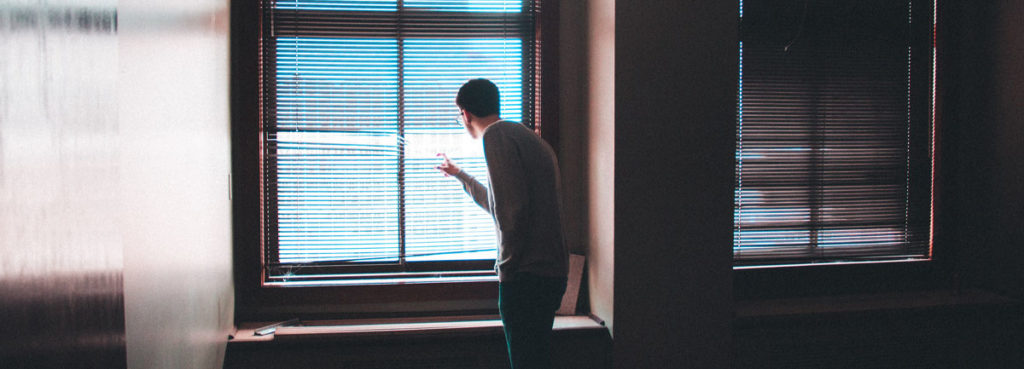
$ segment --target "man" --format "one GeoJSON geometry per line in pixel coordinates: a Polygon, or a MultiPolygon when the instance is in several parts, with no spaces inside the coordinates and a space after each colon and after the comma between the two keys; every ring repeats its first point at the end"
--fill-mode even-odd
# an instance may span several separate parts
{"type": "Polygon", "coordinates": [[[490,213],[495,221],[499,242],[495,267],[499,280],[499,309],[503,323],[512,369],[551,368],[551,332],[554,316],[566,287],[568,253],[564,244],[560,217],[559,170],[553,150],[531,130],[520,124],[502,120],[499,116],[499,95],[497,87],[487,79],[474,79],[465,83],[457,93],[456,104],[460,110],[460,120],[473,138],[482,140],[490,184],[486,188],[443,155],[443,163],[436,168],[460,180],[465,190],[477,204],[490,213]]]}

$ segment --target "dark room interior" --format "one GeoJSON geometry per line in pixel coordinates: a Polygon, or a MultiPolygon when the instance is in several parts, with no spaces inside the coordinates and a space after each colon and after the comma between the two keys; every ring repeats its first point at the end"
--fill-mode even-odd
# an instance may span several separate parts
{"type": "MultiPolygon", "coordinates": [[[[916,183],[927,194],[917,199],[923,219],[920,259],[878,262],[739,265],[733,249],[743,216],[736,216],[740,94],[742,72],[754,74],[752,38],[759,36],[741,18],[754,19],[755,4],[787,4],[806,13],[807,1],[694,1],[536,0],[535,18],[526,30],[532,81],[524,82],[526,119],[555,150],[561,169],[563,227],[569,251],[584,257],[577,304],[555,319],[554,360],[558,368],[1023,368],[1024,356],[1024,163],[1024,14],[1022,1],[907,0],[929,52],[906,64],[931,66],[907,74],[906,90],[922,92],[906,104],[922,118],[925,165],[916,183]]],[[[267,60],[278,62],[265,39],[301,33],[273,24],[301,12],[264,13],[258,0],[197,0],[188,2],[87,0],[0,3],[0,258],[0,312],[10,327],[0,340],[0,368],[509,368],[493,275],[434,283],[326,281],[307,271],[306,284],[287,285],[292,272],[269,268],[266,245],[267,204],[264,123],[267,60]],[[264,336],[255,333],[268,325],[277,330],[264,336]]],[[[805,21],[785,48],[823,33],[805,21]]],[[[816,2],[837,7],[849,1],[816,2]]]]}

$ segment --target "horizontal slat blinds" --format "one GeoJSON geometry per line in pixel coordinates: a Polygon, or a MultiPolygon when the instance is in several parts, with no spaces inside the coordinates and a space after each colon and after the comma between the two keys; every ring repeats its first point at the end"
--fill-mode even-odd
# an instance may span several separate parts
{"type": "Polygon", "coordinates": [[[486,184],[487,172],[479,142],[469,142],[464,128],[455,121],[458,111],[454,104],[454,95],[466,80],[485,75],[500,88],[501,117],[520,122],[523,108],[522,41],[514,39],[407,39],[404,50],[405,82],[406,192],[406,256],[408,261],[445,260],[456,258],[491,259],[495,257],[496,240],[492,219],[471,201],[457,181],[438,175],[436,153],[445,152],[465,170],[486,184]]]}
{"type": "Polygon", "coordinates": [[[338,260],[377,262],[398,260],[399,176],[398,95],[398,41],[391,39],[353,39],[278,37],[276,52],[276,123],[270,139],[275,148],[278,222],[278,256],[281,263],[338,260]]]}
{"type": "Polygon", "coordinates": [[[851,1],[748,0],[741,2],[740,84],[735,205],[734,258],[739,265],[930,258],[931,119],[932,23],[930,2],[877,0],[851,1]]]}
{"type": "Polygon", "coordinates": [[[440,271],[480,267],[461,261],[493,260],[497,241],[490,216],[469,199],[456,179],[445,177],[435,168],[442,152],[486,185],[487,173],[480,142],[471,140],[456,120],[455,95],[462,83],[472,78],[488,78],[500,86],[502,118],[532,124],[534,76],[533,4],[525,1],[460,1],[282,0],[265,4],[263,51],[265,264],[271,277],[295,273],[407,271],[413,263],[428,262],[440,271]]]}
{"type": "Polygon", "coordinates": [[[318,10],[343,11],[393,11],[397,10],[398,0],[283,0],[276,3],[274,8],[281,9],[295,9],[318,10]]]}
{"type": "Polygon", "coordinates": [[[520,12],[522,9],[522,0],[476,0],[472,1],[462,0],[404,0],[405,8],[414,9],[419,9],[439,11],[480,12],[520,12]]]}

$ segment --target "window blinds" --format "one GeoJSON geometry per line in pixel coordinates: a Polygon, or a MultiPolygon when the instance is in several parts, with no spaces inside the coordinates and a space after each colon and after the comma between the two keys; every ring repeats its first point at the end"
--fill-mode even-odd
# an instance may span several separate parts
{"type": "Polygon", "coordinates": [[[738,266],[848,261],[917,259],[930,257],[933,81],[933,3],[926,1],[859,0],[855,1],[741,0],[740,72],[733,258],[738,266]]]}
{"type": "Polygon", "coordinates": [[[466,1],[438,0],[372,1],[282,0],[265,4],[262,50],[265,263],[271,275],[294,272],[306,266],[394,266],[382,270],[401,271],[413,263],[494,259],[496,242],[492,218],[466,195],[458,181],[435,170],[442,152],[486,185],[487,173],[480,143],[471,139],[456,121],[458,111],[454,101],[458,88],[470,78],[487,78],[499,85],[502,118],[532,125],[536,58],[533,35],[535,6],[529,1],[466,1]]]}

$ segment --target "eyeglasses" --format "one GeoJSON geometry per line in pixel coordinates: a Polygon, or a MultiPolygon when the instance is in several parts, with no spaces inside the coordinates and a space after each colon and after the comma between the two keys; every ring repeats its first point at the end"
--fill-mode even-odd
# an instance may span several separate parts
{"type": "Polygon", "coordinates": [[[460,113],[456,118],[455,120],[457,124],[458,124],[461,126],[465,126],[465,121],[464,123],[463,115],[460,113]]]}

